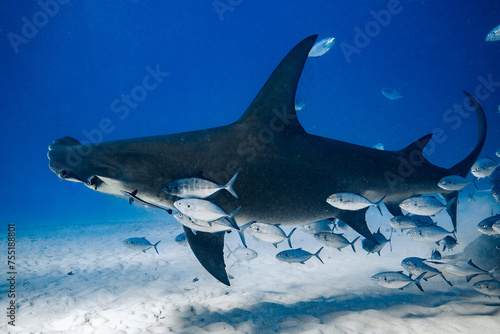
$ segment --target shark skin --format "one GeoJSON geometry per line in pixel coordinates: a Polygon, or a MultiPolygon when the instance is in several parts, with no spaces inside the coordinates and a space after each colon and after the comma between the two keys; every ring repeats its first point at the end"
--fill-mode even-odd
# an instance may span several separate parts
{"type": "MultiPolygon", "coordinates": [[[[298,121],[294,106],[297,85],[309,52],[317,37],[313,35],[298,43],[280,63],[241,118],[234,123],[219,127],[183,133],[82,145],[72,137],[57,138],[49,148],[49,166],[60,178],[83,183],[94,190],[123,197],[122,191],[135,193],[141,200],[175,210],[173,202],[180,199],[161,191],[166,183],[176,179],[199,176],[220,184],[226,184],[235,173],[240,172],[233,186],[239,200],[227,192],[219,192],[207,198],[227,212],[243,206],[233,219],[240,225],[253,221],[285,225],[305,224],[328,218],[339,218],[367,239],[376,242],[365,221],[366,209],[355,211],[342,211],[331,206],[325,201],[332,193],[347,192],[359,194],[372,201],[378,201],[385,196],[383,201],[393,215],[402,214],[398,203],[411,196],[440,193],[448,199],[456,198],[459,192],[449,192],[438,187],[438,180],[449,175],[466,175],[480,153],[486,137],[486,120],[482,108],[472,96],[465,92],[476,112],[478,123],[478,139],[473,151],[462,161],[448,169],[433,165],[421,153],[433,134],[425,136],[399,151],[383,151],[308,134],[298,121]]],[[[191,248],[202,265],[218,280],[229,286],[223,256],[224,232],[211,234],[202,232],[193,233],[189,230],[186,235],[191,248]]],[[[456,228],[456,199],[450,213],[456,228]]]]}

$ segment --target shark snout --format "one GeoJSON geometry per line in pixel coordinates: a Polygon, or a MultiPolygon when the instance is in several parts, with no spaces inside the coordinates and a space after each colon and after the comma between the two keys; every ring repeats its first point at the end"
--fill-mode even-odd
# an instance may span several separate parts
{"type": "Polygon", "coordinates": [[[61,178],[66,180],[78,182],[87,182],[88,177],[81,175],[78,171],[82,162],[81,160],[75,159],[74,147],[81,144],[76,139],[69,137],[64,137],[56,140],[49,146],[47,155],[49,160],[49,168],[57,175],[61,178]]]}

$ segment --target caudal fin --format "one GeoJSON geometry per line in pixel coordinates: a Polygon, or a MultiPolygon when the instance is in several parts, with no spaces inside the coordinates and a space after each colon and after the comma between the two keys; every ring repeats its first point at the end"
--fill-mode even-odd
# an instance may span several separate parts
{"type": "Polygon", "coordinates": [[[313,255],[316,256],[324,265],[324,263],[320,257],[319,258],[319,253],[321,252],[324,247],[322,247],[313,255]]]}
{"type": "Polygon", "coordinates": [[[158,241],[157,243],[153,245],[153,246],[156,251],[158,255],[159,253],[157,249],[157,245],[162,241],[158,241]]]}
{"type": "Polygon", "coordinates": [[[230,180],[226,185],[224,188],[225,189],[230,193],[236,198],[239,199],[239,197],[236,193],[233,188],[233,185],[239,173],[238,171],[230,180]]]}

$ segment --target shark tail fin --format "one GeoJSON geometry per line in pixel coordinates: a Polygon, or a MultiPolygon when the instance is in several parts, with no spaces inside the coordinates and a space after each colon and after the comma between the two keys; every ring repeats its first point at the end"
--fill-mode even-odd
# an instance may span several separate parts
{"type": "Polygon", "coordinates": [[[423,277],[424,277],[427,272],[424,272],[422,273],[416,278],[415,278],[414,282],[419,289],[420,290],[423,292],[425,291],[423,289],[420,282],[423,277]]]}
{"type": "Polygon", "coordinates": [[[292,234],[294,233],[297,228],[294,228],[289,234],[287,237],[288,241],[289,247],[292,248],[291,239],[292,234]]]}
{"type": "Polygon", "coordinates": [[[239,173],[238,171],[228,182],[225,186],[224,189],[225,189],[232,195],[236,198],[239,199],[239,197],[236,193],[233,188],[233,185],[239,173]]]}
{"type": "Polygon", "coordinates": [[[157,253],[158,255],[159,253],[157,249],[157,246],[161,241],[162,240],[159,241],[155,244],[153,246],[157,253]]]}
{"type": "Polygon", "coordinates": [[[323,260],[319,257],[320,252],[321,252],[324,247],[322,247],[313,255],[316,257],[320,260],[320,262],[324,264],[323,260]]]}
{"type": "Polygon", "coordinates": [[[476,161],[479,155],[482,150],[486,137],[487,129],[487,124],[485,114],[482,108],[473,96],[467,92],[463,91],[464,93],[470,101],[470,106],[474,107],[476,113],[478,126],[478,136],[476,144],[474,148],[470,154],[463,160],[452,167],[448,169],[450,175],[459,175],[463,177],[466,177],[475,161],[476,161]]]}
{"type": "Polygon", "coordinates": [[[355,238],[350,244],[354,252],[356,252],[354,245],[356,241],[361,237],[359,236],[355,238]]]}

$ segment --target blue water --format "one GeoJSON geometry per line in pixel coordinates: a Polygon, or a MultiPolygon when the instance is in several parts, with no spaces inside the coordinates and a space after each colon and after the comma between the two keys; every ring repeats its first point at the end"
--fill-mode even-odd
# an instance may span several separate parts
{"type": "Polygon", "coordinates": [[[499,124],[500,84],[486,88],[480,86],[482,78],[500,83],[500,42],[484,42],[485,35],[500,22],[500,2],[493,0],[477,2],[463,1],[356,1],[272,1],[225,0],[217,1],[72,1],[54,6],[52,0],[47,10],[52,14],[44,16],[40,2],[5,0],[0,5],[0,76],[2,140],[1,160],[2,184],[0,195],[3,220],[21,223],[49,224],[122,219],[164,214],[150,212],[128,205],[126,201],[92,191],[81,184],[62,181],[48,168],[47,147],[56,138],[71,136],[81,140],[112,140],[173,133],[228,124],[238,119],[282,58],[297,42],[312,34],[319,34],[319,38],[336,37],[336,44],[326,55],[307,60],[298,91],[307,104],[298,116],[304,127],[310,133],[371,147],[380,142],[388,149],[400,149],[439,127],[447,138],[428,155],[430,161],[441,166],[451,166],[467,155],[475,143],[477,132],[474,114],[458,123],[446,121],[443,116],[454,104],[463,105],[464,89],[477,96],[487,115],[489,125],[487,141],[483,153],[491,155],[500,147],[499,124]],[[142,84],[148,69],[157,67],[167,75],[126,114],[113,102],[142,84]],[[382,88],[396,88],[405,98],[395,101],[388,100],[380,92],[382,88]],[[393,13],[377,24],[375,13],[387,13],[388,7],[393,13]],[[103,119],[108,119],[102,137],[95,134],[103,119]],[[368,33],[363,41],[359,39],[357,31],[368,33]]]}

